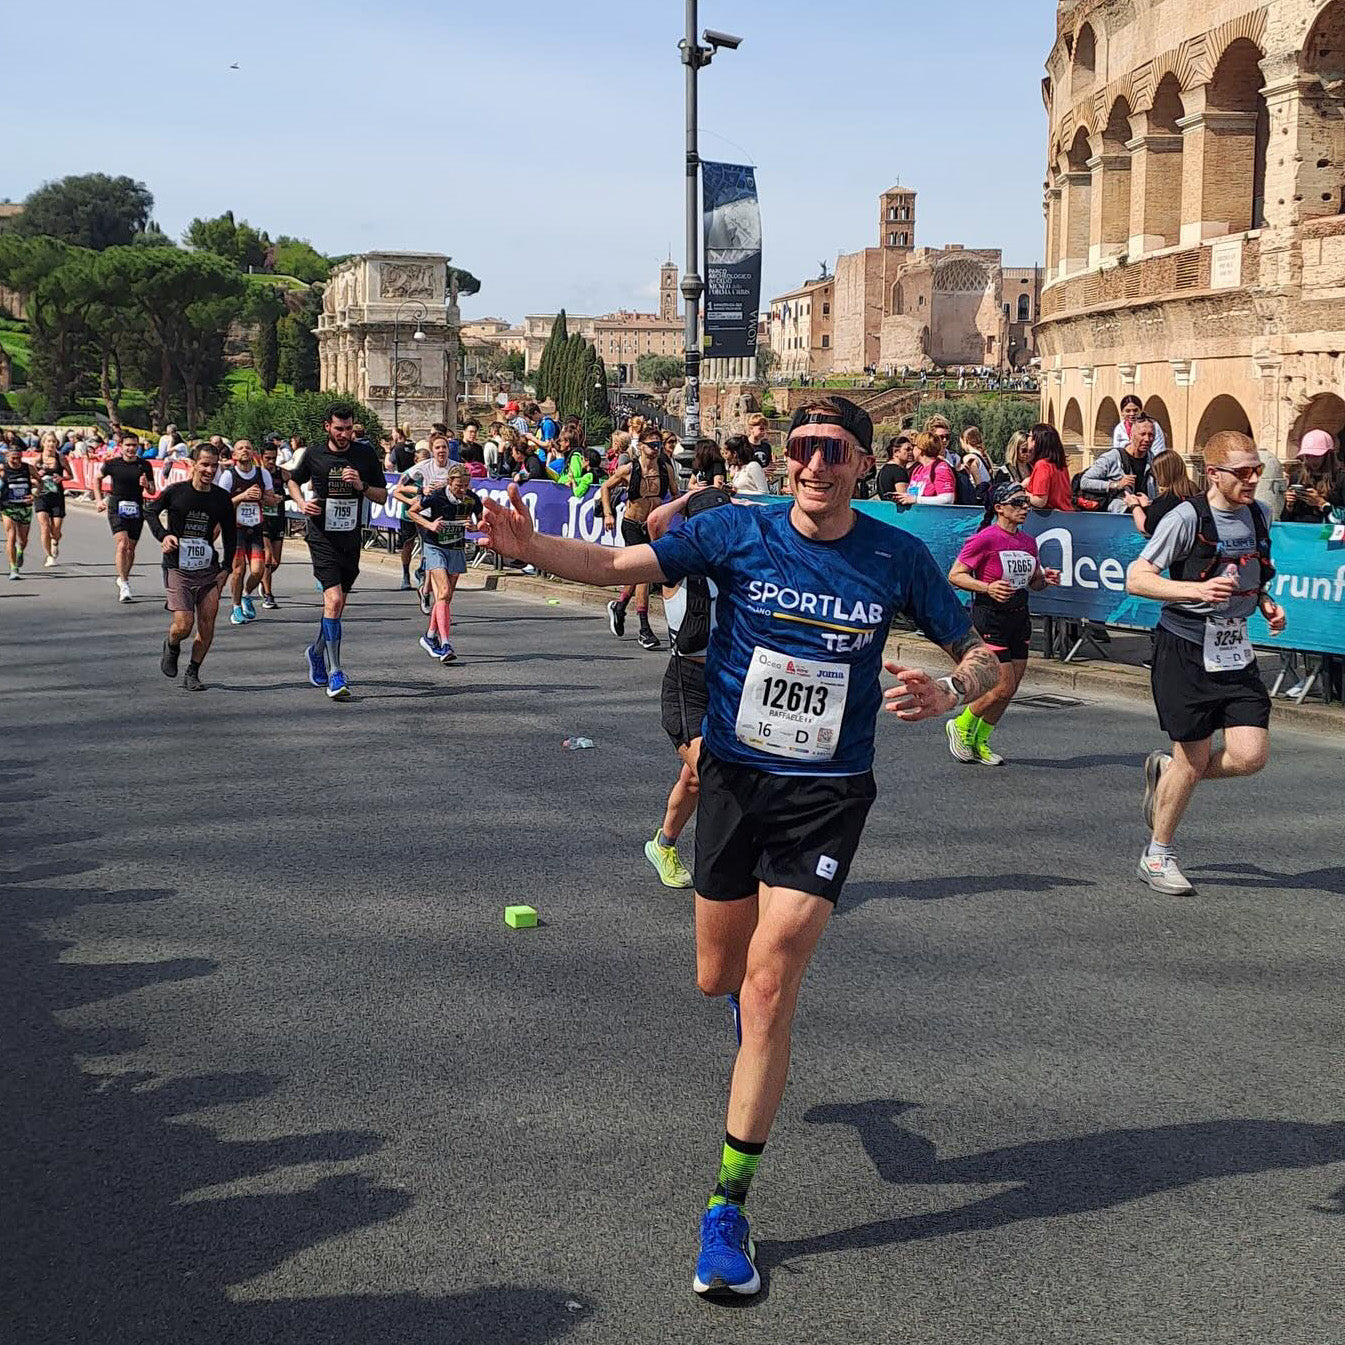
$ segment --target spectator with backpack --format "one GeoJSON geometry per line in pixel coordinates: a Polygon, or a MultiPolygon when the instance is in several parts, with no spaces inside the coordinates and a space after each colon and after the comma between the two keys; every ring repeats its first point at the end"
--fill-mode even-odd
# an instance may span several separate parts
{"type": "Polygon", "coordinates": [[[1153,480],[1153,462],[1159,451],[1156,446],[1157,423],[1141,413],[1132,420],[1129,440],[1102,453],[1093,464],[1072,481],[1075,506],[1081,509],[1099,509],[1112,513],[1126,513],[1132,506],[1131,497],[1141,495],[1152,498],[1156,493],[1153,480]]]}
{"type": "Polygon", "coordinates": [[[955,471],[945,458],[944,443],[926,430],[915,437],[915,445],[918,456],[906,487],[899,487],[901,503],[911,505],[951,505],[957,502],[957,483],[955,471]]]}

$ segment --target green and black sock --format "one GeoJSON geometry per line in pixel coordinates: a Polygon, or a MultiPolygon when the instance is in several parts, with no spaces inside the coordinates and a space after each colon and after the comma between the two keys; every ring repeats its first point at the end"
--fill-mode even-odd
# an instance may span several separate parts
{"type": "Polygon", "coordinates": [[[765,1143],[756,1143],[739,1140],[726,1132],[717,1185],[707,1204],[707,1208],[713,1208],[725,1204],[733,1204],[741,1207],[745,1203],[749,1187],[757,1169],[765,1143]]]}

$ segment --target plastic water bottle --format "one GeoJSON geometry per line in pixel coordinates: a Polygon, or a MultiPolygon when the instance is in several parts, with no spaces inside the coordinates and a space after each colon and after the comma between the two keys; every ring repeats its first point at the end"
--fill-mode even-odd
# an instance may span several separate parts
{"type": "Polygon", "coordinates": [[[571,751],[587,749],[591,749],[595,747],[594,741],[586,737],[569,737],[562,741],[562,749],[571,751]]]}

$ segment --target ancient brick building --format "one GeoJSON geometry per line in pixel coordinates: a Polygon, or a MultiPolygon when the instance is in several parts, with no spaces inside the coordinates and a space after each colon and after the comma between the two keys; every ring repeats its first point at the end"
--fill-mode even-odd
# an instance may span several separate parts
{"type": "Polygon", "coordinates": [[[1109,444],[1121,396],[1134,391],[1180,449],[1197,452],[1217,429],[1252,432],[1263,447],[1288,455],[1307,428],[1345,428],[1345,322],[1340,304],[1345,282],[1345,0],[1062,0],[1043,90],[1050,124],[1045,202],[1047,263],[1037,335],[1043,370],[1043,413],[1070,443],[1109,444]]]}

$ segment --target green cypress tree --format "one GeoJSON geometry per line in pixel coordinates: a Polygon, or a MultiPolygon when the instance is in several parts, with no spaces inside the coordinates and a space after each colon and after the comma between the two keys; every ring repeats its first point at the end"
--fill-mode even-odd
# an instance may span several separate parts
{"type": "Polygon", "coordinates": [[[556,365],[560,354],[569,339],[565,309],[561,309],[557,315],[540,359],[535,382],[537,398],[540,402],[556,395],[556,365]]]}
{"type": "Polygon", "coordinates": [[[587,402],[583,418],[586,440],[588,444],[595,447],[609,442],[613,431],[613,423],[611,418],[607,374],[604,361],[594,352],[594,358],[589,369],[587,402]]]}
{"type": "Polygon", "coordinates": [[[560,375],[559,390],[564,403],[558,407],[562,416],[582,415],[584,408],[583,389],[584,367],[589,344],[576,332],[567,341],[559,371],[560,375]]]}

